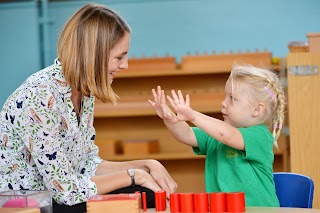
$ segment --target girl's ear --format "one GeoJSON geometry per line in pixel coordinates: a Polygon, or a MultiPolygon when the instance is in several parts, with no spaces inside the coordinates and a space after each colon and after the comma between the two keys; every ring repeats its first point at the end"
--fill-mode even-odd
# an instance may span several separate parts
{"type": "Polygon", "coordinates": [[[265,108],[265,104],[263,102],[259,102],[255,108],[253,112],[253,117],[256,117],[260,115],[264,112],[265,108]]]}

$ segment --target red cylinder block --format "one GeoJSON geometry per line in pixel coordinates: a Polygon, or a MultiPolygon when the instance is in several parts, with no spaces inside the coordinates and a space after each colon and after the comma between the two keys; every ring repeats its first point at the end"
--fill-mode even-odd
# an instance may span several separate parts
{"type": "Polygon", "coordinates": [[[199,213],[205,213],[209,211],[208,204],[208,194],[206,193],[196,193],[193,195],[194,205],[194,212],[199,213]]]}
{"type": "Polygon", "coordinates": [[[158,191],[156,192],[155,193],[155,203],[156,211],[165,211],[166,209],[166,191],[158,191]]]}
{"type": "Polygon", "coordinates": [[[181,211],[183,213],[190,213],[194,212],[194,210],[193,203],[194,205],[193,198],[194,194],[192,193],[180,193],[180,197],[181,211]]]}
{"type": "Polygon", "coordinates": [[[214,193],[210,193],[209,195],[210,205],[210,212],[211,212],[215,213],[226,212],[226,193],[224,192],[218,192],[214,193]]]}
{"type": "Polygon", "coordinates": [[[171,193],[169,197],[170,201],[170,212],[174,213],[179,212],[181,212],[180,195],[179,193],[171,193]]]}
{"type": "Polygon", "coordinates": [[[230,212],[245,212],[245,196],[244,192],[231,192],[226,194],[227,206],[227,211],[230,212]]]}

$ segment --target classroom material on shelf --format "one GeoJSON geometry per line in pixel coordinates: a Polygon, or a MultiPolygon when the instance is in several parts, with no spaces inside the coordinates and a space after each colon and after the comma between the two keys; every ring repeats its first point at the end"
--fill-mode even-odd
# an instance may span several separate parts
{"type": "Polygon", "coordinates": [[[122,152],[121,142],[117,140],[95,140],[95,144],[99,147],[99,157],[102,157],[100,158],[105,159],[111,156],[121,154],[122,152]]]}
{"type": "Polygon", "coordinates": [[[158,140],[154,139],[155,140],[143,139],[133,139],[131,140],[125,140],[121,141],[122,143],[123,150],[123,154],[128,155],[133,155],[150,154],[159,153],[159,144],[158,140]]]}
{"type": "Polygon", "coordinates": [[[229,53],[216,54],[190,55],[186,55],[182,57],[182,61],[181,66],[182,70],[185,70],[197,72],[199,70],[209,70],[213,72],[219,72],[223,70],[231,70],[234,63],[247,64],[251,64],[255,66],[264,67],[270,67],[272,58],[272,54],[266,50],[262,51],[257,50],[254,52],[247,51],[246,53],[239,52],[234,54],[231,50],[229,53]]]}
{"type": "Polygon", "coordinates": [[[141,71],[160,70],[176,69],[176,65],[177,66],[175,57],[171,56],[167,56],[161,57],[154,56],[152,57],[130,58],[128,61],[129,66],[128,67],[128,71],[134,71],[138,70],[141,71]]]}
{"type": "Polygon", "coordinates": [[[320,32],[317,32],[313,33],[307,33],[306,38],[307,36],[308,41],[295,41],[289,42],[288,47],[290,52],[292,53],[305,52],[316,53],[320,53],[320,32]]]}
{"type": "Polygon", "coordinates": [[[313,33],[307,33],[309,48],[309,52],[312,53],[320,53],[320,32],[315,32],[313,33]]]}
{"type": "Polygon", "coordinates": [[[97,195],[90,197],[88,201],[87,202],[87,213],[102,213],[107,211],[109,213],[139,213],[141,208],[141,196],[140,192],[136,193],[120,194],[115,194],[97,195]]]}

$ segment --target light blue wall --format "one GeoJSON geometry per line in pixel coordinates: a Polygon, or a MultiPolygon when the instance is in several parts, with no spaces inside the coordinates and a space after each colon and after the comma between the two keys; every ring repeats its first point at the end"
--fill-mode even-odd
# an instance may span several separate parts
{"type": "MultiPolygon", "coordinates": [[[[262,50],[266,48],[276,57],[285,57],[288,51],[287,44],[293,40],[307,41],[306,34],[310,32],[320,32],[320,5],[320,0],[270,0],[266,1],[246,0],[109,0],[101,1],[93,2],[105,4],[116,10],[125,17],[132,28],[132,42],[129,56],[140,57],[144,55],[149,57],[153,55],[163,56],[167,53],[176,57],[179,63],[182,56],[190,52],[190,54],[214,51],[218,53],[222,51],[227,52],[231,50],[235,52],[239,49],[243,51],[257,49],[262,50]]],[[[14,87],[19,85],[22,77],[38,70],[41,59],[43,66],[49,65],[56,56],[56,46],[59,30],[73,12],[88,1],[49,1],[48,8],[48,17],[50,22],[47,26],[49,32],[45,38],[46,50],[39,55],[39,40],[37,23],[34,17],[36,9],[32,10],[34,14],[22,15],[28,12],[28,7],[21,9],[23,13],[19,16],[11,15],[13,9],[0,7],[0,30],[5,26],[11,26],[10,30],[3,35],[2,29],[0,35],[0,58],[4,75],[10,81],[1,79],[0,83],[6,85],[0,92],[0,107],[4,101],[4,97],[11,93],[14,87]],[[31,33],[34,39],[29,39],[31,33]],[[6,23],[8,18],[13,19],[6,23]],[[15,51],[20,51],[18,55],[15,51]],[[25,32],[27,27],[29,31],[25,32]]]]}
{"type": "Polygon", "coordinates": [[[20,3],[14,3],[6,4],[4,3],[0,4],[0,70],[1,74],[0,81],[0,108],[7,98],[25,79],[29,75],[40,69],[40,42],[38,22],[38,10],[35,2],[24,2],[20,3]]]}

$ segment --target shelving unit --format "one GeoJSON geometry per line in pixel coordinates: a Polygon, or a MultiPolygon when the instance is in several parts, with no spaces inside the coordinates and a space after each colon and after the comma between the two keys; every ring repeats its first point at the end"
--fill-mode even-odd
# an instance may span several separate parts
{"type": "MultiPolygon", "coordinates": [[[[184,94],[190,93],[191,105],[194,109],[211,116],[222,119],[220,112],[221,108],[221,103],[224,98],[224,89],[225,83],[229,75],[230,69],[205,69],[193,70],[183,69],[181,65],[177,65],[177,69],[161,70],[147,70],[123,71],[119,73],[113,84],[113,88],[120,98],[117,105],[107,104],[101,102],[97,100],[95,106],[95,116],[96,140],[100,143],[104,141],[113,141],[137,139],[142,139],[159,140],[160,152],[155,154],[137,155],[127,155],[121,154],[108,156],[106,160],[117,161],[123,161],[139,159],[155,159],[160,161],[168,170],[179,186],[178,192],[201,192],[205,191],[204,182],[204,172],[205,156],[198,156],[193,153],[192,148],[176,141],[171,135],[163,123],[147,100],[153,98],[151,90],[160,84],[168,95],[172,89],[176,90],[181,89],[184,94]]],[[[285,142],[279,142],[280,146],[280,150],[275,150],[275,171],[286,171],[288,167],[288,144],[286,140],[285,142]]]]}

